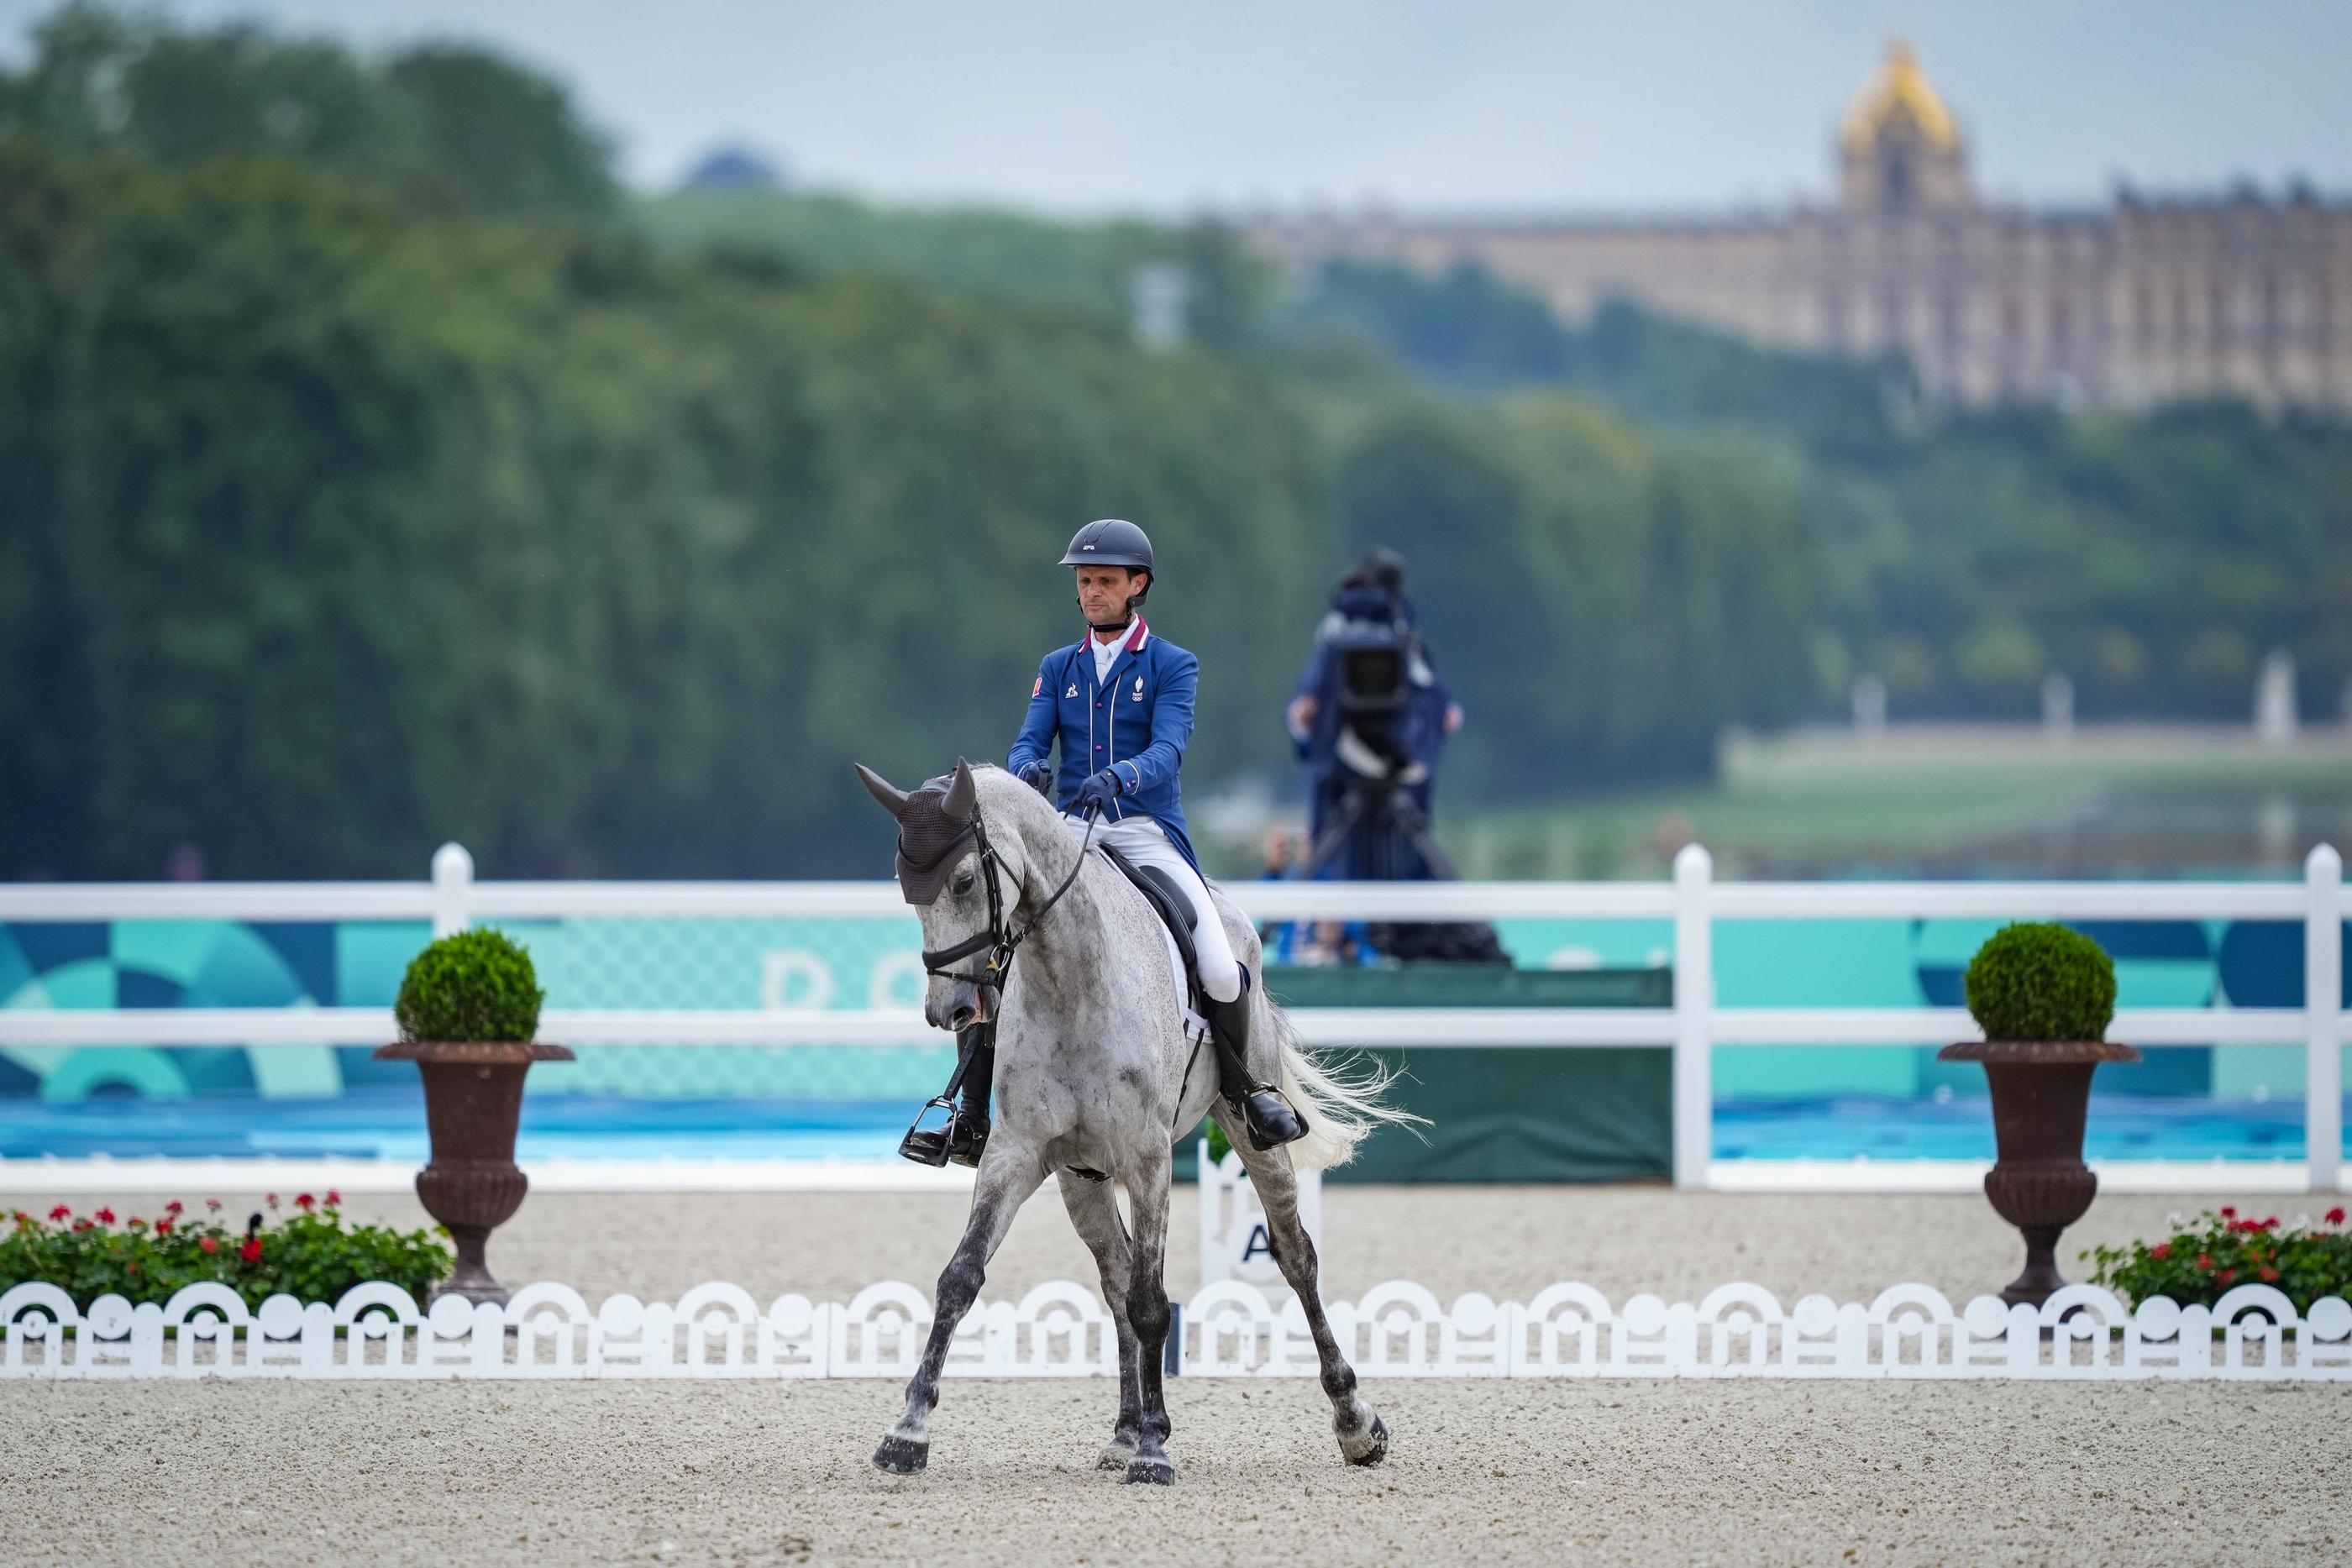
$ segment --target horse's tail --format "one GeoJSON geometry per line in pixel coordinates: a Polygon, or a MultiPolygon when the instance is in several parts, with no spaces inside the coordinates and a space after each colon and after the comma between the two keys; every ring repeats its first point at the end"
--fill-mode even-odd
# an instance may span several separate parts
{"type": "Polygon", "coordinates": [[[1360,1057],[1346,1070],[1326,1069],[1281,1009],[1268,998],[1267,1007],[1279,1045],[1280,1087],[1307,1124],[1305,1135],[1287,1145],[1293,1166],[1302,1171],[1337,1167],[1350,1159],[1357,1145],[1381,1124],[1427,1125],[1427,1119],[1382,1103],[1381,1095],[1399,1075],[1376,1058],[1360,1057]]]}

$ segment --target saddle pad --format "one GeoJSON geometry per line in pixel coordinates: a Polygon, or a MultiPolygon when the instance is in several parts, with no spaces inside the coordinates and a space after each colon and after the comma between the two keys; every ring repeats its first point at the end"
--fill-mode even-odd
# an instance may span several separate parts
{"type": "Polygon", "coordinates": [[[1156,927],[1161,936],[1170,965],[1173,991],[1179,1001],[1180,1022],[1187,1038],[1197,1042],[1208,1038],[1210,1025],[1191,1004],[1192,984],[1186,958],[1166,920],[1158,916],[1158,901],[1136,881],[1123,858],[1108,845],[1097,845],[1093,848],[1141,891],[1146,891],[1147,901],[1154,904],[1156,927]]]}
{"type": "Polygon", "coordinates": [[[1191,982],[1182,959],[1174,941],[1162,925],[1160,930],[1170,963],[1174,991],[1178,998],[1181,1023],[1187,1039],[1199,1041],[1207,1040],[1210,1026],[1190,1003],[1191,982]]]}

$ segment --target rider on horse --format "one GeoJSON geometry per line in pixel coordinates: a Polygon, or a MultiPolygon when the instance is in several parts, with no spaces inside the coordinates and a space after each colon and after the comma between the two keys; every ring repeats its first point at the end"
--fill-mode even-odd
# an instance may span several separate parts
{"type": "MultiPolygon", "coordinates": [[[[1095,837],[1136,864],[1166,872],[1192,905],[1197,977],[1219,1063],[1222,1096],[1242,1112],[1252,1144],[1263,1149],[1303,1136],[1303,1124],[1277,1089],[1253,1079],[1246,1067],[1250,1031],[1250,976],[1236,959],[1189,843],[1178,774],[1192,727],[1199,663],[1193,654],[1155,635],[1139,613],[1155,576],[1151,546],[1141,528],[1123,519],[1090,522],[1073,538],[1060,565],[1076,569],[1078,602],[1089,629],[1085,638],[1046,654],[1038,668],[1024,725],[1007,758],[1007,768],[1043,793],[1052,791],[1066,812],[1093,811],[1095,837]],[[1059,773],[1045,759],[1058,739],[1059,773]]],[[[975,1166],[988,1134],[992,1047],[988,1024],[967,1038],[961,1106],[948,1129],[910,1132],[901,1149],[912,1158],[937,1165],[940,1155],[975,1166]]],[[[1073,834],[1084,834],[1087,822],[1073,815],[1073,834]]]]}

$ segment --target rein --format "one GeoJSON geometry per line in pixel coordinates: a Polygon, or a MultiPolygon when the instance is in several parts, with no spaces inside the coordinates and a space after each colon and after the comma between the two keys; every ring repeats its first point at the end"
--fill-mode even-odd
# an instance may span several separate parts
{"type": "Polygon", "coordinates": [[[940,977],[971,980],[999,988],[1018,947],[1036,928],[1073,884],[1083,867],[1099,814],[1090,807],[1085,838],[1071,871],[1024,926],[1008,932],[995,871],[1003,864],[989,841],[983,819],[975,808],[971,826],[948,846],[950,853],[967,833],[977,837],[989,907],[988,927],[945,949],[924,950],[921,956],[926,974],[940,977]],[[985,948],[991,951],[984,974],[977,976],[962,973],[947,967],[985,948]]]}

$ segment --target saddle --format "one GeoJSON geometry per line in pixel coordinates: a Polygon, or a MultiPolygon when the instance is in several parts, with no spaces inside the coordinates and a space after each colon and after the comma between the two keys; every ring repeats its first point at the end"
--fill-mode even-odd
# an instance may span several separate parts
{"type": "Polygon", "coordinates": [[[1197,1013],[1206,1000],[1200,988],[1197,972],[1197,954],[1193,936],[1195,915],[1192,905],[1171,875],[1159,868],[1140,866],[1107,842],[1094,846],[1142,894],[1167,929],[1178,951],[1189,990],[1189,1003],[1197,1013]]]}

